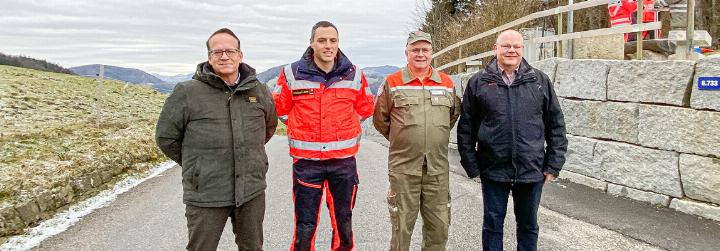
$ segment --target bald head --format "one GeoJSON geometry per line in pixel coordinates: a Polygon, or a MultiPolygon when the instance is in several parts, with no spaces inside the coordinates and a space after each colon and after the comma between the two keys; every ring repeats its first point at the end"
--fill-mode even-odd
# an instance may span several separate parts
{"type": "Polygon", "coordinates": [[[499,34],[496,40],[496,44],[500,44],[502,42],[501,41],[509,39],[515,39],[520,38],[518,39],[522,40],[522,34],[515,30],[510,29],[504,31],[499,34]]]}
{"type": "Polygon", "coordinates": [[[524,46],[523,43],[523,39],[522,35],[518,32],[514,30],[507,30],[502,32],[498,35],[494,49],[496,56],[498,66],[504,70],[509,71],[517,69],[522,61],[523,51],[524,46]]]}

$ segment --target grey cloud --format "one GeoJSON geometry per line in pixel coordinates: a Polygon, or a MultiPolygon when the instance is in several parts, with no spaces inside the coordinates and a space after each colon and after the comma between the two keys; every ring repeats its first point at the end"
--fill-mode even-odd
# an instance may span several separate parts
{"type": "Polygon", "coordinates": [[[310,27],[319,20],[333,21],[340,30],[341,48],[357,65],[368,66],[387,64],[402,65],[405,60],[402,52],[415,1],[411,0],[323,1],[318,0],[286,1],[277,0],[255,1],[240,0],[212,1],[167,0],[139,1],[114,0],[94,1],[89,0],[39,1],[5,0],[0,13],[0,52],[11,54],[21,54],[45,59],[68,67],[96,63],[111,64],[126,67],[138,67],[146,71],[170,74],[175,74],[192,72],[197,64],[207,59],[204,44],[207,36],[220,27],[230,27],[240,36],[246,62],[260,70],[297,60],[308,45],[310,27]]]}

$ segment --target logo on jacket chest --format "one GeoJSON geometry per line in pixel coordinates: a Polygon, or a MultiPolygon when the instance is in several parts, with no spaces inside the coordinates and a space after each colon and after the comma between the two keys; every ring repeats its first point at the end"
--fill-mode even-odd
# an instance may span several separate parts
{"type": "Polygon", "coordinates": [[[312,94],[314,93],[313,89],[297,89],[292,91],[292,95],[296,96],[299,95],[305,95],[312,94]]]}

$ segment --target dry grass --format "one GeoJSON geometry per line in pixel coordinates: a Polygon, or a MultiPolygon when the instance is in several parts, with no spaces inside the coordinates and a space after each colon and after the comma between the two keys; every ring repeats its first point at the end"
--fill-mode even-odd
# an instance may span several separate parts
{"type": "Polygon", "coordinates": [[[165,159],[153,143],[154,127],[165,96],[146,86],[125,84],[115,81],[104,81],[104,94],[102,100],[102,113],[101,126],[96,128],[96,108],[97,86],[94,79],[63,74],[43,72],[14,67],[0,66],[0,159],[0,205],[14,204],[33,197],[45,191],[66,184],[73,179],[98,170],[112,170],[116,174],[124,171],[143,170],[165,159]]]}

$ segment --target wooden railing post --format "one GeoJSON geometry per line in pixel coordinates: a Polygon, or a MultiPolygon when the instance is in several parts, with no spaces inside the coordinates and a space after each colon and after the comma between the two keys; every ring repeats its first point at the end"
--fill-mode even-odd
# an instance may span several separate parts
{"type": "MultiPolygon", "coordinates": [[[[567,13],[567,26],[566,33],[573,33],[574,31],[574,13],[572,10],[567,13]]],[[[566,48],[566,52],[567,58],[572,59],[573,57],[573,41],[575,40],[567,40],[566,48]]],[[[568,6],[574,4],[574,0],[569,0],[568,6]]]]}
{"type": "MultiPolygon", "coordinates": [[[[636,59],[638,60],[642,60],[643,58],[643,37],[642,35],[643,31],[639,31],[637,32],[636,33],[636,59]]],[[[643,1],[637,1],[637,16],[636,14],[637,23],[642,30],[643,20],[643,1]]]]}
{"type": "MultiPolygon", "coordinates": [[[[458,49],[458,59],[462,59],[463,58],[462,55],[462,50],[463,52],[462,48],[464,47],[460,46],[458,49]]],[[[462,71],[462,64],[458,64],[457,67],[457,74],[460,74],[462,71]]]]}
{"type": "MultiPolygon", "coordinates": [[[[559,13],[557,17],[558,17],[558,23],[557,27],[558,27],[557,35],[562,35],[562,28],[563,20],[562,22],[563,16],[562,18],[562,13],[559,13]]],[[[563,55],[563,41],[558,41],[557,43],[556,41],[557,46],[557,50],[556,51],[557,57],[562,57],[563,55]]]]}
{"type": "Polygon", "coordinates": [[[694,29],[695,7],[695,0],[688,0],[687,3],[687,23],[686,34],[687,48],[688,52],[686,53],[687,57],[687,59],[693,59],[695,55],[694,54],[693,42],[694,36],[694,29]]]}

